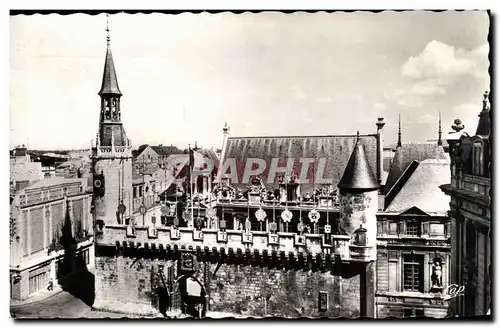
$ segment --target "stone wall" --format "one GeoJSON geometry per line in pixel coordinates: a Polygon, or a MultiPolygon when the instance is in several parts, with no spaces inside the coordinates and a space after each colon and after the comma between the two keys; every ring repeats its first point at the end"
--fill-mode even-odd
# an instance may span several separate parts
{"type": "MultiPolygon", "coordinates": [[[[255,316],[273,315],[280,316],[286,315],[296,317],[304,316],[319,317],[323,316],[334,317],[358,317],[360,309],[360,283],[359,274],[346,279],[328,272],[319,272],[277,269],[259,266],[228,264],[223,264],[218,268],[216,263],[198,262],[194,265],[197,270],[196,276],[205,286],[207,295],[209,311],[229,312],[242,315],[255,316]],[[319,312],[319,291],[328,293],[328,307],[326,311],[319,312]]],[[[172,265],[177,269],[175,264],[170,260],[146,258],[137,259],[120,256],[96,256],[96,297],[94,308],[111,311],[145,315],[155,313],[151,280],[153,267],[161,263],[166,268],[172,265]]]]}
{"type": "MultiPolygon", "coordinates": [[[[336,317],[359,317],[359,276],[346,279],[333,275],[329,272],[320,272],[270,269],[261,267],[223,264],[218,271],[215,278],[210,279],[210,286],[209,290],[210,296],[209,307],[211,311],[230,312],[243,315],[260,316],[268,315],[277,316],[292,316],[297,317],[306,316],[317,317],[321,316],[336,317]],[[328,310],[324,312],[319,312],[319,291],[328,292],[328,310]]],[[[211,273],[215,269],[215,265],[211,265],[211,273]]]]}
{"type": "Polygon", "coordinates": [[[123,202],[126,207],[126,211],[123,217],[126,218],[130,216],[130,212],[132,209],[132,161],[129,157],[122,159],[99,159],[95,164],[94,172],[98,174],[103,173],[104,175],[104,197],[95,197],[95,205],[97,217],[97,220],[103,220],[105,225],[109,225],[118,224],[117,212],[119,203],[119,196],[124,196],[123,197],[123,202]],[[123,189],[123,194],[120,195],[120,190],[123,189]]]}
{"type": "Polygon", "coordinates": [[[341,227],[347,234],[351,235],[362,224],[363,228],[367,229],[367,233],[368,245],[376,245],[377,221],[376,216],[378,209],[378,191],[374,191],[358,193],[343,192],[340,197],[340,223],[341,227]]]}

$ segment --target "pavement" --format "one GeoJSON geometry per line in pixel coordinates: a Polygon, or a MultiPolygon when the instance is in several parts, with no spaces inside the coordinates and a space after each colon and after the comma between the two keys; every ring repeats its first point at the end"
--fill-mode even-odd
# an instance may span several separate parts
{"type": "MultiPolygon", "coordinates": [[[[141,316],[128,315],[116,313],[92,310],[92,308],[79,299],[67,292],[62,290],[60,286],[54,286],[53,291],[48,291],[45,288],[28,299],[23,301],[11,300],[10,307],[11,317],[17,319],[52,319],[56,318],[67,319],[76,319],[80,318],[97,319],[112,318],[110,319],[131,318],[141,318],[141,316]]],[[[231,313],[217,312],[208,312],[206,316],[212,318],[242,317],[231,313]]],[[[168,314],[170,318],[186,318],[186,315],[177,312],[168,314]]],[[[94,272],[93,268],[89,268],[89,272],[94,272]]],[[[162,317],[160,314],[158,317],[162,317]]]]}

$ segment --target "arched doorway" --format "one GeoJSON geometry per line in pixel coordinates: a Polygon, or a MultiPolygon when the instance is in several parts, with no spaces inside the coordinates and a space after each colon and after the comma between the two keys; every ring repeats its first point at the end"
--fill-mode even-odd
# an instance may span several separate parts
{"type": "Polygon", "coordinates": [[[190,275],[185,275],[178,278],[177,283],[177,287],[179,291],[180,297],[180,309],[182,313],[192,316],[196,318],[204,318],[206,314],[206,310],[207,306],[206,301],[206,292],[205,288],[201,282],[195,277],[190,275]]]}

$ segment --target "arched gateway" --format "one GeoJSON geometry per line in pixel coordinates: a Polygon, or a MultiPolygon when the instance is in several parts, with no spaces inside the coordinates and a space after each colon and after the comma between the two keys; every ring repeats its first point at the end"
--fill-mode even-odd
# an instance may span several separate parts
{"type": "Polygon", "coordinates": [[[198,318],[205,317],[207,305],[206,302],[206,291],[204,285],[194,276],[194,272],[186,273],[174,279],[175,273],[174,264],[170,264],[165,271],[164,266],[160,265],[153,267],[152,274],[152,288],[153,286],[152,301],[153,307],[157,309],[163,316],[167,317],[169,313],[175,313],[179,311],[184,314],[198,318]]]}

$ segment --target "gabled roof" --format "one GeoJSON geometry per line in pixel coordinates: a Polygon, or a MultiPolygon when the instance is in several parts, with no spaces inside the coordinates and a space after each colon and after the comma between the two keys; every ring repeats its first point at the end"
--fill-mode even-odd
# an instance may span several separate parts
{"type": "Polygon", "coordinates": [[[392,161],[386,183],[384,189],[384,194],[387,194],[411,163],[414,161],[420,162],[429,159],[449,159],[449,155],[444,151],[443,147],[436,144],[424,143],[403,143],[401,147],[397,147],[396,152],[392,161]]]}
{"type": "Polygon", "coordinates": [[[422,215],[429,216],[429,214],[419,209],[418,207],[414,206],[400,213],[400,215],[422,215]]]}
{"type": "Polygon", "coordinates": [[[341,180],[338,185],[339,189],[352,190],[376,190],[380,187],[366,156],[364,147],[358,139],[345,169],[341,180]]]}
{"type": "Polygon", "coordinates": [[[99,91],[99,95],[106,95],[104,94],[113,95],[117,95],[121,96],[122,94],[119,89],[117,79],[114,63],[112,55],[111,48],[108,43],[105,61],[101,90],[99,91]]]}
{"type": "Polygon", "coordinates": [[[401,186],[395,195],[392,195],[393,191],[385,197],[393,200],[386,204],[385,212],[395,212],[399,213],[415,207],[427,213],[445,214],[449,209],[449,204],[450,198],[442,192],[439,186],[450,182],[450,161],[447,159],[431,159],[420,162],[413,162],[412,166],[402,175],[397,184],[401,186]]]}
{"type": "MultiPolygon", "coordinates": [[[[266,163],[266,168],[261,175],[267,188],[271,189],[278,186],[279,173],[272,184],[267,184],[267,178],[273,157],[280,160],[279,166],[285,166],[288,159],[295,159],[293,170],[296,174],[300,174],[302,165],[299,161],[300,158],[311,158],[316,161],[309,166],[308,176],[309,182],[300,184],[300,192],[304,194],[313,192],[313,175],[318,174],[320,159],[325,158],[325,166],[322,178],[327,179],[332,179],[333,186],[337,186],[341,179],[350,157],[356,141],[356,135],[339,135],[335,136],[287,136],[265,137],[232,137],[228,138],[221,165],[226,160],[232,158],[236,161],[239,181],[243,176],[247,159],[252,158],[263,159],[266,163]]],[[[360,141],[364,146],[367,159],[372,168],[377,168],[377,135],[360,135],[360,141]]],[[[249,184],[243,184],[231,182],[233,186],[242,190],[247,188],[249,184]]]]}

